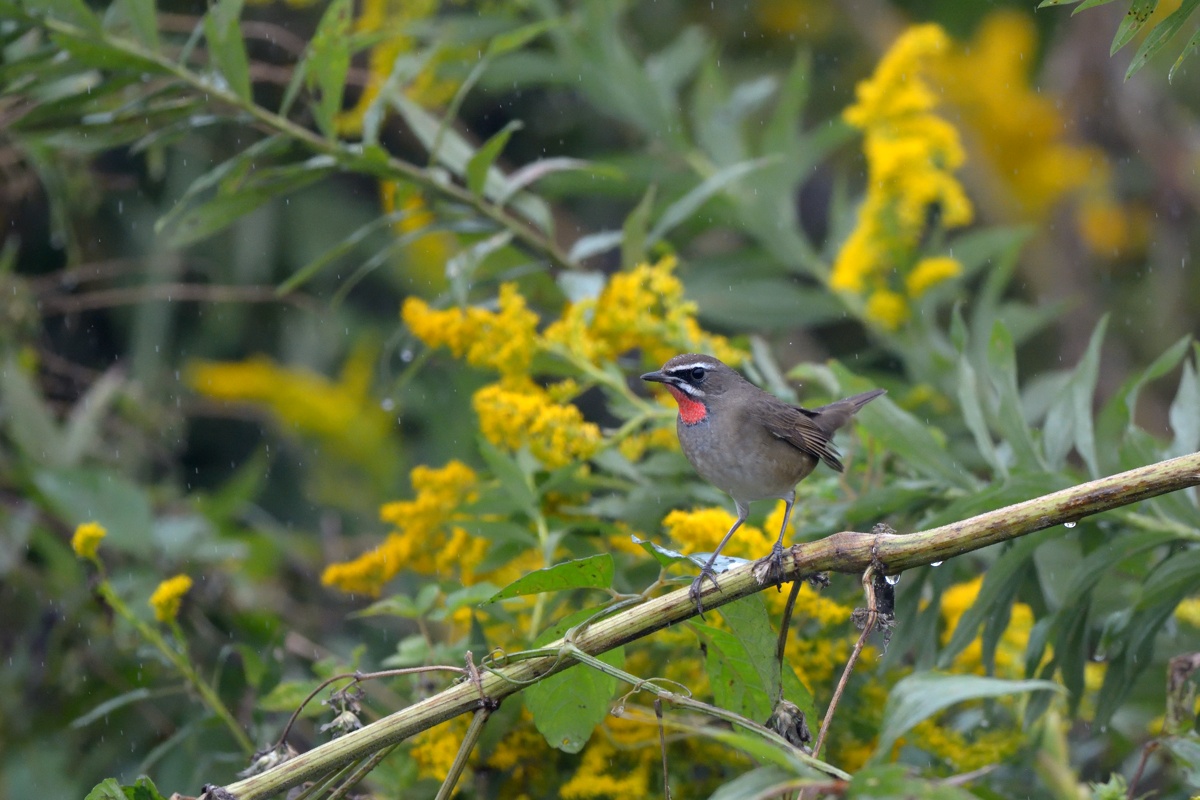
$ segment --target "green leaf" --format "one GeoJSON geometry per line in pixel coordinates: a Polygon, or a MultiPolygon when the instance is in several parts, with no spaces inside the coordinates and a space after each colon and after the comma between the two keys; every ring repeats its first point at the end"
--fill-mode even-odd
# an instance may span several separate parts
{"type": "Polygon", "coordinates": [[[742,800],[750,798],[788,797],[791,793],[791,783],[795,780],[795,775],[776,766],[765,766],[751,770],[724,784],[709,796],[708,800],[742,800]]]}
{"type": "Polygon", "coordinates": [[[762,158],[736,163],[723,168],[707,178],[666,209],[646,237],[646,245],[651,246],[659,241],[676,226],[691,216],[709,199],[742,178],[751,173],[779,163],[780,159],[773,155],[762,158]]]}
{"type": "Polygon", "coordinates": [[[893,746],[897,740],[919,723],[958,703],[970,700],[1003,696],[1041,690],[1063,692],[1062,687],[1050,681],[1040,680],[1010,680],[971,675],[955,675],[933,671],[913,673],[899,681],[892,688],[885,707],[882,727],[871,761],[889,757],[893,746]]]}
{"type": "Polygon", "coordinates": [[[113,778],[108,778],[95,786],[86,796],[85,800],[129,800],[123,788],[117,779],[113,778]]]}
{"type": "Polygon", "coordinates": [[[1092,478],[1099,477],[1100,467],[1096,450],[1092,406],[1099,370],[1101,348],[1109,317],[1105,316],[1096,326],[1084,356],[1071,374],[1063,390],[1049,410],[1044,426],[1043,449],[1048,466],[1055,471],[1061,469],[1072,444],[1084,461],[1092,478]]]}
{"type": "Polygon", "coordinates": [[[804,50],[798,52],[777,93],[778,99],[765,126],[761,148],[762,153],[788,153],[793,151],[801,138],[800,123],[809,96],[812,67],[812,57],[810,52],[804,50]]]}
{"type": "Polygon", "coordinates": [[[435,584],[428,584],[421,589],[415,598],[411,598],[405,595],[397,594],[375,602],[363,609],[352,612],[348,616],[352,618],[362,618],[376,616],[391,616],[410,619],[417,619],[428,613],[433,607],[440,593],[439,587],[435,584]]]}
{"type": "Polygon", "coordinates": [[[204,22],[205,34],[213,62],[233,93],[244,101],[251,101],[251,88],[248,60],[239,21],[244,0],[217,0],[206,16],[204,22]]]}
{"type": "Polygon", "coordinates": [[[761,685],[772,700],[782,695],[780,664],[776,657],[777,637],[772,627],[761,593],[758,593],[722,606],[720,612],[733,634],[741,643],[746,655],[755,669],[761,685]]]}
{"type": "Polygon", "coordinates": [[[1165,739],[1164,744],[1171,755],[1171,759],[1179,770],[1182,778],[1191,790],[1200,790],[1200,739],[1194,733],[1186,736],[1172,736],[1165,739]]]}
{"type": "Polygon", "coordinates": [[[104,526],[108,534],[104,541],[104,547],[115,547],[125,552],[145,557],[152,544],[153,520],[149,499],[143,490],[111,469],[91,468],[54,469],[34,472],[33,482],[53,510],[72,527],[94,520],[104,526]]]}
{"type": "Polygon", "coordinates": [[[700,623],[690,623],[707,641],[705,667],[712,690],[715,704],[762,724],[770,717],[775,700],[763,682],[757,666],[743,644],[733,633],[700,623]]]}
{"type": "Polygon", "coordinates": [[[82,728],[108,715],[114,711],[127,705],[144,701],[153,698],[156,693],[145,687],[139,687],[102,702],[84,714],[70,721],[69,727],[73,729],[82,728]]]}
{"type": "Polygon", "coordinates": [[[155,5],[155,0],[118,0],[118,6],[123,10],[139,40],[152,52],[158,53],[159,48],[159,40],[157,26],[157,17],[155,5]]]}
{"type": "MultiPolygon", "coordinates": [[[[1102,410],[1097,422],[1098,436],[1104,442],[1116,442],[1130,430],[1136,409],[1138,397],[1142,387],[1164,376],[1175,369],[1189,351],[1192,339],[1190,335],[1184,335],[1142,371],[1128,378],[1112,396],[1102,410]]],[[[1102,463],[1107,472],[1120,471],[1115,454],[1101,449],[1102,463]]]]}
{"type": "Polygon", "coordinates": [[[41,14],[48,18],[66,22],[84,29],[89,32],[98,33],[101,29],[100,21],[83,0],[39,0],[35,3],[29,1],[26,8],[32,12],[41,14]]]}
{"type": "Polygon", "coordinates": [[[1119,25],[1110,49],[1110,56],[1115,54],[1119,50],[1135,36],[1149,20],[1158,4],[1159,0],[1131,0],[1130,6],[1119,25]]]}
{"type": "Polygon", "coordinates": [[[651,541],[641,540],[636,536],[632,536],[633,541],[654,558],[663,567],[668,567],[674,564],[683,562],[692,563],[692,559],[680,552],[666,548],[651,541]]]}
{"type": "Polygon", "coordinates": [[[1195,357],[1194,361],[1185,361],[1176,396],[1169,409],[1169,420],[1175,435],[1169,452],[1174,457],[1200,451],[1200,377],[1197,373],[1196,364],[1200,364],[1200,344],[1193,346],[1195,357]]]}
{"type": "Polygon", "coordinates": [[[74,405],[65,423],[63,431],[61,457],[64,466],[77,466],[90,451],[99,443],[105,418],[125,383],[116,372],[106,372],[88,388],[87,392],[74,405]]]}
{"type": "Polygon", "coordinates": [[[1168,82],[1172,81],[1175,74],[1186,58],[1200,48],[1200,30],[1197,30],[1189,39],[1185,46],[1168,72],[1168,82]]]}
{"type": "Polygon", "coordinates": [[[602,177],[617,181],[625,179],[625,173],[616,167],[581,159],[566,157],[552,157],[535,161],[525,165],[506,177],[504,190],[494,199],[498,205],[505,205],[511,197],[547,175],[569,171],[588,171],[594,177],[602,177]]]}
{"type": "Polygon", "coordinates": [[[651,184],[640,201],[627,217],[623,226],[623,238],[621,244],[621,262],[624,269],[631,269],[645,259],[647,243],[647,231],[649,223],[649,216],[652,210],[657,190],[656,185],[651,184]]]}
{"type": "Polygon", "coordinates": [[[1003,478],[1008,478],[1008,466],[998,455],[982,409],[979,386],[975,371],[965,353],[958,357],[958,397],[965,422],[975,441],[977,449],[996,474],[1003,478]]]}
{"type": "Polygon", "coordinates": [[[995,409],[993,413],[1000,434],[1012,449],[1018,464],[1029,471],[1045,470],[1045,466],[1034,446],[1031,431],[1024,417],[1017,385],[1016,362],[1014,342],[1007,326],[998,319],[993,326],[988,343],[987,361],[992,385],[995,391],[995,409]]]}
{"type": "Polygon", "coordinates": [[[1183,0],[1178,8],[1173,11],[1153,28],[1140,45],[1125,74],[1126,81],[1144,66],[1153,56],[1157,54],[1168,41],[1176,35],[1184,23],[1200,5],[1200,0],[1183,0]]]}
{"type": "Polygon", "coordinates": [[[310,43],[309,53],[305,61],[306,78],[310,86],[315,87],[319,93],[319,100],[311,107],[320,131],[329,139],[337,138],[336,117],[342,106],[343,93],[351,59],[349,34],[351,30],[353,6],[350,0],[333,0],[327,8],[310,43]]]}
{"type": "MultiPolygon", "coordinates": [[[[617,686],[617,679],[596,669],[580,664],[565,671],[539,681],[523,692],[525,706],[533,716],[535,725],[551,746],[568,753],[578,753],[586,743],[594,730],[608,716],[609,704],[617,686]]],[[[597,613],[600,609],[586,609],[569,616],[546,630],[535,639],[535,646],[544,646],[559,638],[570,628],[580,624],[597,613]]],[[[624,651],[622,646],[598,656],[599,660],[618,668],[624,667],[624,651]]]]}
{"type": "MultiPolygon", "coordinates": [[[[894,454],[918,472],[942,483],[965,489],[975,488],[975,482],[970,473],[947,452],[943,441],[934,435],[931,428],[884,396],[874,401],[855,417],[857,424],[880,443],[885,450],[894,454]]],[[[846,392],[865,391],[871,387],[840,364],[834,363],[831,368],[846,392]]],[[[793,370],[789,375],[794,376],[799,371],[793,370]]]]}
{"type": "Polygon", "coordinates": [[[1072,12],[1072,16],[1083,11],[1088,9],[1105,5],[1114,1],[1112,0],[1083,0],[1083,2],[1076,8],[1072,12]]]}
{"type": "Polygon", "coordinates": [[[614,563],[611,554],[604,553],[561,563],[529,573],[513,582],[484,601],[484,605],[513,597],[579,588],[597,588],[602,589],[611,587],[614,571],[614,563]]]}
{"type": "Polygon", "coordinates": [[[458,253],[446,263],[445,273],[457,300],[461,305],[466,303],[470,287],[473,284],[476,272],[489,255],[509,245],[515,235],[512,230],[503,230],[475,243],[458,253]]]}
{"type": "Polygon", "coordinates": [[[489,171],[515,131],[520,130],[523,126],[522,121],[513,119],[509,121],[503,128],[487,140],[470,158],[466,167],[466,180],[468,189],[474,194],[481,195],[485,186],[489,171]]]}
{"type": "Polygon", "coordinates": [[[65,438],[52,414],[27,374],[13,359],[9,358],[0,371],[0,408],[8,434],[21,452],[34,463],[49,467],[65,467],[69,465],[64,448],[65,438]]]}

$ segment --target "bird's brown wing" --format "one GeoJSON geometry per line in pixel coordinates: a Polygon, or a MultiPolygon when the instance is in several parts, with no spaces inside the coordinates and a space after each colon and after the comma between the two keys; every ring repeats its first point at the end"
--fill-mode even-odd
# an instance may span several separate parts
{"type": "Polygon", "coordinates": [[[817,423],[814,412],[808,410],[779,403],[760,404],[751,410],[752,417],[774,436],[787,442],[807,454],[826,463],[831,468],[840,472],[844,469],[837,451],[833,446],[830,439],[832,431],[827,432],[817,423]]]}

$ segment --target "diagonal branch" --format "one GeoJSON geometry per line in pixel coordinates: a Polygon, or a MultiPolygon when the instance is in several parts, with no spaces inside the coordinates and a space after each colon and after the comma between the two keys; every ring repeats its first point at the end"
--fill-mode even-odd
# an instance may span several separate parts
{"type": "MultiPolygon", "coordinates": [[[[783,582],[793,581],[818,572],[860,573],[873,566],[889,574],[943,560],[1080,518],[1200,484],[1200,452],[1093,481],[931,530],[905,535],[841,532],[818,541],[793,546],[785,556],[783,582]]],[[[575,665],[573,660],[559,652],[510,663],[482,676],[479,686],[467,681],[303,754],[268,771],[208,792],[209,798],[230,796],[239,800],[260,800],[368,755],[460,714],[474,712],[479,706],[480,692],[496,701],[520,691],[525,685],[575,665]]],[[[598,621],[577,634],[571,643],[587,654],[597,655],[693,617],[697,608],[684,588],[598,621]]],[[[763,590],[752,575],[753,564],[745,564],[720,575],[719,588],[710,588],[704,595],[704,605],[710,609],[763,590]]],[[[552,652],[568,645],[561,639],[547,646],[552,652]]]]}

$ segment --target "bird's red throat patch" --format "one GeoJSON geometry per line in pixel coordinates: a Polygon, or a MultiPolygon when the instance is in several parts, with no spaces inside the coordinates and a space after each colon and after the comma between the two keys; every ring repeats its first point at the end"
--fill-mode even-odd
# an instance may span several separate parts
{"type": "Polygon", "coordinates": [[[685,424],[692,425],[704,420],[707,414],[706,406],[701,402],[695,400],[682,391],[668,384],[667,388],[678,404],[680,417],[685,424]]]}

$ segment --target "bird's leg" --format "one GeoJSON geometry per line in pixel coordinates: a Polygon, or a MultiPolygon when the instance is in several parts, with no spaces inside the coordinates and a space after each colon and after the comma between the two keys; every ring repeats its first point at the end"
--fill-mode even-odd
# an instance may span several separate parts
{"type": "Polygon", "coordinates": [[[784,549],[782,544],[794,503],[795,495],[794,490],[783,498],[785,502],[785,513],[778,538],[772,549],[771,553],[765,558],[765,568],[761,570],[756,569],[754,573],[760,584],[773,583],[780,581],[783,575],[783,561],[784,549]]]}
{"type": "Polygon", "coordinates": [[[702,567],[700,575],[696,577],[689,589],[689,595],[696,607],[698,613],[703,619],[703,606],[701,600],[703,581],[707,578],[719,592],[720,588],[716,580],[713,566],[721,551],[737,529],[746,521],[749,511],[749,504],[743,504],[735,500],[738,513],[737,519],[710,556],[706,564],[702,567]]]}

